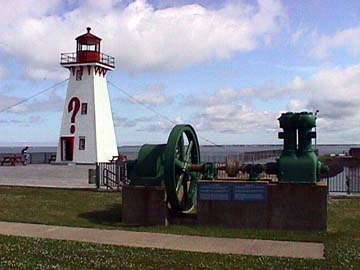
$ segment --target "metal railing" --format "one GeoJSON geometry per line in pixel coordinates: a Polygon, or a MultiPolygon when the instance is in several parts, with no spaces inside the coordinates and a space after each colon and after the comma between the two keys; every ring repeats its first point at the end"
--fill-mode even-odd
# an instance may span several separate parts
{"type": "Polygon", "coordinates": [[[343,171],[335,176],[322,180],[327,182],[328,190],[328,191],[330,195],[343,194],[359,194],[360,192],[360,167],[350,167],[352,168],[345,167],[343,171]]]}
{"type": "MultiPolygon", "coordinates": [[[[221,152],[211,153],[205,153],[201,156],[202,162],[226,162],[227,158],[235,159],[241,163],[250,163],[254,162],[259,163],[264,163],[273,161],[280,156],[282,150],[272,150],[268,151],[247,152],[235,154],[219,153],[221,152]]],[[[30,152],[30,157],[29,164],[44,164],[49,163],[51,156],[56,155],[56,152],[30,152]]],[[[138,152],[124,152],[121,154],[128,156],[129,159],[136,159],[138,152]]],[[[19,150],[19,153],[0,153],[0,160],[5,156],[10,156],[21,155],[19,150]]]]}
{"type": "Polygon", "coordinates": [[[201,161],[204,162],[226,162],[227,159],[233,159],[238,161],[241,163],[265,163],[275,161],[281,154],[282,150],[267,150],[263,151],[248,152],[236,153],[219,152],[211,153],[205,153],[201,155],[201,161]]]}
{"type": "Polygon", "coordinates": [[[120,185],[118,181],[118,177],[116,173],[108,169],[104,169],[102,172],[103,176],[103,184],[107,189],[111,189],[116,188],[119,192],[120,186],[120,185]]]}
{"type": "MultiPolygon", "coordinates": [[[[242,180],[247,181],[247,180],[251,181],[248,173],[239,172],[236,177],[229,177],[225,171],[218,171],[217,178],[217,179],[224,180],[242,180]]],[[[274,181],[278,181],[278,179],[276,175],[266,174],[265,172],[260,174],[259,179],[264,180],[274,181]]]]}
{"type": "MultiPolygon", "coordinates": [[[[329,195],[339,195],[360,194],[360,167],[355,167],[349,168],[345,167],[343,171],[336,176],[322,179],[322,181],[328,182],[327,183],[329,195]]],[[[130,181],[127,177],[127,171],[126,162],[118,162],[114,163],[97,163],[97,177],[99,178],[97,182],[101,186],[105,187],[108,189],[115,189],[120,190],[122,186],[130,183],[130,181]]],[[[249,180],[249,175],[246,173],[240,173],[235,177],[228,177],[225,171],[219,171],[217,179],[236,180],[249,180]]],[[[260,175],[260,179],[264,179],[274,181],[278,180],[276,175],[272,175],[263,173],[260,175]]]]}
{"type": "Polygon", "coordinates": [[[111,56],[104,53],[100,53],[100,63],[113,67],[115,66],[115,58],[111,56]]]}
{"type": "MultiPolygon", "coordinates": [[[[61,64],[68,64],[83,63],[82,61],[78,61],[77,53],[75,52],[71,52],[73,53],[61,53],[61,64]]],[[[100,53],[99,51],[99,61],[95,61],[95,62],[99,62],[108,66],[114,67],[115,65],[115,58],[111,56],[104,53],[100,53]]]]}
{"type": "Polygon", "coordinates": [[[104,162],[98,163],[96,164],[97,178],[98,188],[104,187],[107,189],[115,190],[120,191],[122,186],[125,185],[129,184],[129,181],[127,177],[127,169],[126,162],[122,162],[118,161],[119,162],[107,162],[109,163],[104,162]]]}

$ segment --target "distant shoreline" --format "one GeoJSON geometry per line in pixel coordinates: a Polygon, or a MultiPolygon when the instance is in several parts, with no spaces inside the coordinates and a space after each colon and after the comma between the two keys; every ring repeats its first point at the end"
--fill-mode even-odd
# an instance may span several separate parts
{"type": "MultiPolygon", "coordinates": [[[[201,145],[201,152],[212,155],[213,154],[215,155],[219,153],[226,154],[224,153],[232,154],[248,152],[266,151],[277,150],[281,150],[283,146],[280,144],[239,144],[235,145],[201,145]]],[[[324,155],[332,153],[338,154],[339,153],[348,152],[351,147],[360,147],[360,144],[318,144],[317,147],[321,155],[324,155]]],[[[56,152],[58,146],[30,146],[30,153],[52,153],[56,152]]],[[[136,154],[142,146],[140,145],[130,145],[128,146],[118,146],[119,153],[128,154],[136,154]]],[[[23,146],[0,146],[0,154],[9,153],[20,153],[23,146]]]]}

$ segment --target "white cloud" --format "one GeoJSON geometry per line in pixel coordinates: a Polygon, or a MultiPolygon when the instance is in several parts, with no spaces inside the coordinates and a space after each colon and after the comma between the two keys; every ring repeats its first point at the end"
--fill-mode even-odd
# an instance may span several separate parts
{"type": "Polygon", "coordinates": [[[64,76],[58,63],[60,52],[69,52],[74,50],[75,46],[74,38],[84,32],[85,27],[89,25],[93,27],[93,32],[104,39],[103,46],[104,52],[115,56],[117,65],[129,71],[158,70],[168,70],[181,68],[196,64],[216,58],[227,58],[234,54],[253,50],[278,31],[281,25],[281,21],[285,16],[284,8],[279,0],[259,0],[259,4],[247,4],[243,2],[229,3],[218,9],[211,9],[195,4],[160,9],[156,9],[145,0],[138,0],[126,6],[120,1],[100,1],[89,0],[74,8],[67,1],[53,0],[36,0],[20,1],[3,2],[0,17],[0,29],[2,33],[2,42],[6,45],[0,46],[0,50],[15,58],[27,68],[25,73],[32,78],[48,78],[55,79],[58,73],[59,79],[64,76]]]}
{"type": "Polygon", "coordinates": [[[294,95],[297,97],[289,101],[288,109],[295,110],[309,110],[313,111],[320,110],[318,124],[321,137],[333,141],[347,135],[346,139],[354,141],[360,131],[360,126],[355,123],[360,123],[360,113],[359,109],[360,99],[360,93],[359,89],[360,81],[360,65],[352,65],[354,66],[332,68],[321,70],[316,73],[307,79],[296,77],[290,85],[297,85],[294,95]],[[294,83],[294,81],[301,81],[302,84],[294,83]]]}
{"type": "Polygon", "coordinates": [[[196,129],[223,133],[234,133],[253,132],[256,130],[260,130],[264,132],[268,130],[272,130],[276,128],[276,115],[263,110],[255,110],[250,106],[244,104],[254,99],[263,99],[265,100],[273,97],[284,90],[262,86],[257,88],[241,89],[224,88],[219,90],[212,94],[205,93],[187,97],[183,103],[183,105],[190,106],[197,109],[197,112],[193,115],[194,123],[196,129]]]}
{"type": "Polygon", "coordinates": [[[167,105],[171,104],[173,100],[172,97],[168,96],[165,92],[164,90],[158,90],[156,91],[146,92],[139,94],[134,95],[133,97],[140,103],[152,106],[160,106],[167,105]]]}
{"type": "Polygon", "coordinates": [[[137,129],[137,131],[155,133],[162,133],[162,134],[170,132],[174,125],[179,124],[184,124],[186,121],[181,117],[177,117],[173,120],[173,123],[166,121],[160,117],[158,116],[155,116],[151,117],[146,117],[142,119],[139,120],[145,124],[143,125],[137,129]]]}
{"type": "Polygon", "coordinates": [[[297,112],[302,111],[306,111],[308,110],[306,106],[308,105],[308,102],[306,100],[296,99],[291,99],[289,102],[287,109],[289,111],[297,112]]]}
{"type": "Polygon", "coordinates": [[[2,1],[1,6],[1,21],[11,23],[23,18],[27,17],[40,18],[49,14],[53,14],[60,6],[64,4],[64,1],[60,0],[26,0],[28,1],[20,0],[13,0],[11,1],[2,1]]]}
{"type": "Polygon", "coordinates": [[[168,105],[172,103],[173,101],[173,97],[169,96],[166,92],[166,87],[164,84],[160,83],[154,83],[152,84],[147,84],[143,86],[140,92],[132,94],[132,98],[123,98],[117,99],[124,103],[129,104],[129,100],[135,104],[139,103],[144,104],[151,107],[155,107],[168,105]]]}
{"type": "Polygon", "coordinates": [[[123,127],[127,128],[136,126],[136,121],[129,119],[125,117],[121,117],[117,115],[114,115],[114,126],[117,127],[123,127]]]}
{"type": "Polygon", "coordinates": [[[14,119],[0,119],[0,125],[7,124],[5,125],[10,124],[20,124],[25,122],[20,120],[14,119]]]}
{"type": "Polygon", "coordinates": [[[19,97],[10,96],[5,94],[0,93],[0,111],[1,111],[11,106],[12,105],[17,103],[21,101],[22,99],[19,97]]]}
{"type": "Polygon", "coordinates": [[[241,133],[246,132],[256,132],[260,130],[263,132],[269,130],[277,129],[276,115],[265,111],[256,111],[244,105],[230,104],[220,104],[207,107],[197,118],[199,119],[195,127],[200,130],[205,130],[219,132],[241,133]]]}
{"type": "Polygon", "coordinates": [[[291,39],[291,43],[294,44],[298,43],[308,32],[308,30],[304,28],[300,28],[297,30],[293,33],[292,32],[291,39]]]}
{"type": "Polygon", "coordinates": [[[184,103],[184,105],[189,106],[197,106],[201,107],[206,106],[210,106],[223,103],[232,102],[238,100],[242,98],[245,98],[253,95],[253,90],[251,89],[243,89],[239,90],[231,88],[224,88],[219,90],[212,94],[207,93],[203,93],[198,95],[192,95],[187,97],[184,103]]]}
{"type": "Polygon", "coordinates": [[[9,74],[8,69],[1,65],[0,66],[0,81],[6,79],[6,78],[8,75],[9,74]]]}
{"type": "Polygon", "coordinates": [[[322,59],[327,58],[330,54],[332,50],[342,48],[346,49],[351,55],[356,56],[360,56],[360,26],[357,26],[339,31],[332,35],[322,35],[315,32],[312,33],[312,47],[310,51],[310,55],[316,58],[322,59]]]}
{"type": "Polygon", "coordinates": [[[309,79],[305,79],[300,77],[295,77],[293,81],[290,83],[291,89],[302,91],[300,90],[306,91],[312,93],[312,98],[316,98],[328,100],[341,101],[346,101],[356,100],[360,99],[360,93],[359,89],[360,81],[360,65],[354,65],[346,67],[339,67],[324,69],[319,71],[312,75],[309,79]]]}
{"type": "Polygon", "coordinates": [[[221,104],[228,104],[238,102],[242,103],[251,101],[255,99],[265,100],[264,101],[275,98],[282,95],[287,92],[286,90],[276,86],[271,82],[265,82],[264,84],[256,87],[250,88],[239,89],[229,88],[222,88],[218,90],[213,93],[208,93],[204,92],[200,94],[196,95],[191,95],[185,98],[182,104],[185,106],[194,106],[199,107],[216,105],[221,104]]]}
{"type": "Polygon", "coordinates": [[[38,67],[40,68],[33,69],[29,68],[26,70],[26,74],[30,79],[35,80],[62,80],[66,79],[69,75],[68,76],[68,71],[64,69],[60,69],[58,70],[57,68],[49,67],[48,69],[38,67]]]}
{"type": "Polygon", "coordinates": [[[296,76],[291,82],[288,86],[289,89],[294,90],[304,90],[305,83],[304,79],[298,76],[296,76]]]}
{"type": "Polygon", "coordinates": [[[38,116],[33,116],[27,117],[29,118],[25,120],[13,119],[0,119],[0,125],[6,125],[13,124],[19,126],[19,125],[27,127],[35,124],[38,125],[45,122],[47,119],[37,115],[38,116]]]}
{"type": "Polygon", "coordinates": [[[276,120],[281,111],[302,111],[306,110],[311,111],[320,110],[318,125],[322,133],[321,137],[326,138],[330,141],[341,137],[345,130],[349,139],[354,140],[360,130],[360,126],[353,123],[360,123],[360,112],[359,108],[360,100],[360,65],[352,65],[354,66],[343,67],[327,68],[321,69],[308,78],[297,76],[286,86],[272,87],[260,87],[249,89],[222,89],[211,95],[201,95],[189,97],[185,100],[188,102],[193,101],[190,106],[196,106],[198,113],[194,115],[193,119],[199,119],[195,126],[199,129],[233,133],[264,131],[276,129],[278,124],[276,120]],[[273,109],[269,112],[251,107],[251,101],[260,99],[267,100],[273,99],[277,101],[281,100],[285,102],[285,106],[282,108],[273,109]],[[334,134],[338,134],[337,138],[334,134]]]}
{"type": "Polygon", "coordinates": [[[12,107],[11,106],[23,101],[25,98],[15,96],[11,96],[4,94],[0,94],[0,110],[3,110],[9,107],[11,107],[7,112],[14,113],[32,113],[36,112],[57,111],[62,111],[64,104],[64,100],[60,95],[59,97],[58,93],[54,90],[48,94],[40,99],[33,100],[35,101],[22,103],[16,106],[12,107]]]}
{"type": "Polygon", "coordinates": [[[42,117],[37,115],[38,116],[30,116],[29,118],[29,122],[32,124],[38,124],[44,122],[46,119],[42,117]]]}
{"type": "Polygon", "coordinates": [[[139,103],[147,105],[151,107],[164,106],[169,105],[173,103],[173,97],[167,94],[166,91],[166,87],[164,84],[160,83],[156,83],[152,84],[146,84],[140,91],[133,94],[132,95],[133,99],[127,97],[117,99],[119,100],[126,104],[130,101],[134,103],[134,104],[138,104],[139,103]]]}

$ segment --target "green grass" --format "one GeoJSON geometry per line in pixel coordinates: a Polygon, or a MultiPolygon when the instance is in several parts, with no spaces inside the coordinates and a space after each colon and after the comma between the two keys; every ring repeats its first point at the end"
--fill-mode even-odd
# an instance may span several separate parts
{"type": "Polygon", "coordinates": [[[55,269],[72,269],[76,270],[83,269],[166,269],[166,270],[175,269],[259,269],[327,269],[325,260],[310,260],[279,258],[247,256],[239,256],[212,254],[205,254],[137,248],[130,248],[90,244],[67,241],[44,240],[18,237],[0,237],[0,269],[22,269],[26,270],[55,269]]]}
{"type": "Polygon", "coordinates": [[[322,232],[311,232],[268,230],[234,229],[219,227],[189,226],[172,225],[167,227],[160,226],[144,227],[129,227],[121,223],[121,197],[119,193],[111,192],[104,192],[73,190],[50,189],[38,188],[12,188],[0,187],[0,220],[5,221],[32,223],[38,223],[56,225],[110,229],[121,229],[154,232],[194,235],[201,235],[223,237],[230,237],[287,240],[302,241],[315,241],[322,242],[326,234],[322,232]]]}
{"type": "Polygon", "coordinates": [[[116,193],[89,191],[39,188],[20,188],[0,187],[0,220],[7,221],[14,221],[30,223],[38,223],[70,226],[93,227],[107,228],[111,226],[115,227],[121,225],[121,197],[120,193],[116,193]]]}
{"type": "MultiPolygon", "coordinates": [[[[205,254],[149,249],[118,247],[65,241],[45,240],[17,237],[0,236],[0,269],[280,269],[360,269],[360,200],[329,200],[329,229],[327,233],[318,233],[246,230],[233,230],[222,228],[208,228],[197,226],[170,226],[166,228],[155,227],[141,228],[126,227],[126,229],[147,230],[161,232],[195,234],[233,237],[237,236],[245,237],[298,240],[303,239],[324,241],[326,260],[312,260],[283,258],[205,254]]],[[[112,228],[124,228],[121,223],[120,202],[119,193],[107,193],[42,189],[0,188],[0,220],[15,221],[89,227],[112,228]]]]}

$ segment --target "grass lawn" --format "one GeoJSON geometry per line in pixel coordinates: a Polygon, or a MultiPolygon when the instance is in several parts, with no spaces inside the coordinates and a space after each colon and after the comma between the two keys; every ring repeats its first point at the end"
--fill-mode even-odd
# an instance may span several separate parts
{"type": "Polygon", "coordinates": [[[68,269],[76,270],[85,269],[97,269],[101,270],[110,269],[188,269],[256,269],[260,270],[267,269],[329,269],[326,261],[322,260],[309,260],[265,257],[206,254],[150,249],[107,246],[67,241],[44,240],[19,237],[0,237],[0,269],[25,269],[23,270],[57,269],[61,270],[68,269]]]}
{"type": "Polygon", "coordinates": [[[248,237],[268,239],[275,239],[323,241],[325,245],[326,260],[310,260],[264,257],[205,254],[147,249],[106,246],[65,241],[43,240],[29,238],[0,236],[0,269],[355,269],[360,269],[360,200],[329,200],[329,228],[328,233],[291,232],[256,230],[240,230],[221,228],[209,228],[197,226],[170,226],[166,228],[154,227],[141,228],[137,227],[123,227],[121,223],[120,200],[118,193],[105,193],[99,192],[20,188],[0,188],[0,220],[88,227],[113,228],[121,228],[162,232],[220,236],[227,237],[248,237]]]}
{"type": "Polygon", "coordinates": [[[121,223],[121,197],[120,193],[112,192],[104,192],[73,190],[52,189],[38,188],[14,188],[0,187],[0,220],[5,221],[35,223],[82,227],[86,227],[110,229],[119,229],[143,231],[180,234],[212,236],[267,239],[322,242],[327,234],[320,232],[283,231],[269,230],[244,230],[215,227],[173,225],[166,227],[161,226],[141,227],[130,227],[121,223]]]}

